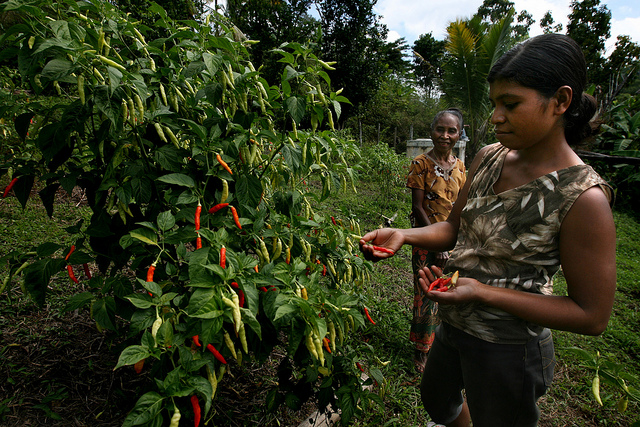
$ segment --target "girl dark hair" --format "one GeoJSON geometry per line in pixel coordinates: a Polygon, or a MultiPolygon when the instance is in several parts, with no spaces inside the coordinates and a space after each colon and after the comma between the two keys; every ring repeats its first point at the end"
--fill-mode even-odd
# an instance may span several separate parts
{"type": "Polygon", "coordinates": [[[590,122],[596,112],[597,106],[594,97],[583,92],[586,85],[586,64],[583,52],[580,47],[574,40],[567,36],[559,34],[544,34],[527,40],[511,49],[496,62],[490,71],[487,79],[489,83],[499,80],[507,80],[538,91],[545,97],[551,98],[560,86],[570,86],[573,92],[572,102],[564,115],[565,129],[565,137],[570,145],[575,146],[592,133],[590,122]]]}

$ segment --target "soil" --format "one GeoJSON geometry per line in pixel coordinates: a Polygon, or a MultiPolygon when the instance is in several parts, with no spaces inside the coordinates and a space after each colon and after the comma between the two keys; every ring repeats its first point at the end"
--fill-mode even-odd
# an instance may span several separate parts
{"type": "MultiPolygon", "coordinates": [[[[134,405],[148,381],[146,372],[137,375],[131,366],[114,370],[121,349],[110,332],[99,332],[86,312],[57,313],[47,309],[36,310],[32,308],[0,320],[0,347],[3,351],[0,363],[0,397],[0,425],[4,427],[45,426],[121,426],[128,412],[134,405]]],[[[213,402],[214,425],[237,426],[255,425],[268,426],[296,426],[316,409],[311,402],[297,412],[282,409],[276,414],[262,413],[270,379],[276,377],[275,368],[281,355],[276,354],[264,366],[250,363],[241,366],[232,366],[222,381],[219,398],[213,402]]]]}

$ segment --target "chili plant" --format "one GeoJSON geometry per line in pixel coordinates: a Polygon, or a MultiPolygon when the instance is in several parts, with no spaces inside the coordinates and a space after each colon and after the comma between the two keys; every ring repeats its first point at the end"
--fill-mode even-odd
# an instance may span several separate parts
{"type": "Polygon", "coordinates": [[[263,361],[277,344],[287,347],[287,356],[280,367],[280,383],[269,395],[268,408],[273,409],[282,402],[298,407],[302,402],[294,396],[302,387],[324,407],[330,403],[339,406],[345,423],[380,398],[364,389],[348,341],[354,331],[364,326],[363,305],[356,290],[366,282],[371,265],[360,257],[354,243],[360,233],[356,221],[336,222],[313,212],[309,199],[324,200],[353,181],[353,169],[344,158],[357,157],[357,146],[333,133],[333,123],[346,99],[330,89],[332,64],[321,60],[306,46],[285,43],[277,51],[284,68],[280,83],[267,82],[247,54],[253,42],[241,36],[221,15],[210,15],[202,22],[172,20],[157,3],[149,8],[158,17],[153,29],[135,22],[106,1],[11,1],[0,4],[0,12],[16,12],[23,21],[5,31],[0,40],[7,49],[2,55],[17,61],[21,78],[38,96],[51,95],[57,102],[32,102],[19,109],[0,106],[22,140],[36,147],[38,156],[15,153],[0,166],[0,173],[16,178],[12,192],[25,207],[35,183],[50,216],[53,212],[56,191],[84,188],[92,214],[87,224],[80,221],[68,230],[78,237],[73,253],[55,242],[44,244],[28,254],[8,254],[11,275],[20,275],[28,293],[39,303],[45,302],[51,277],[93,263],[99,272],[87,281],[89,290],[73,296],[66,309],[88,308],[99,327],[112,330],[135,341],[121,352],[116,368],[135,366],[137,372],[152,365],[153,389],[139,398],[124,425],[158,425],[180,414],[193,413],[189,400],[203,402],[202,418],[211,417],[211,403],[229,360],[251,356],[263,361]],[[304,184],[311,179],[322,184],[317,194],[304,184]],[[292,375],[293,368],[305,374],[301,380],[292,375]]]}

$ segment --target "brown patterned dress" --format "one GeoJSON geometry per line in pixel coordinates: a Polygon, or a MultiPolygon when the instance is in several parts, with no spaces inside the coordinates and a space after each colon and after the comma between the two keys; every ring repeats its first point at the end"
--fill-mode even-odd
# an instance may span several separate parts
{"type": "MultiPolygon", "coordinates": [[[[463,162],[456,158],[454,163],[447,169],[442,168],[435,160],[425,153],[416,157],[411,163],[406,187],[413,189],[422,189],[424,193],[423,207],[431,223],[435,223],[446,220],[460,191],[466,181],[465,167],[463,162]]],[[[412,265],[414,280],[414,291],[413,314],[410,331],[410,340],[415,342],[417,350],[427,353],[431,347],[435,336],[435,330],[440,321],[437,315],[438,305],[427,298],[418,283],[418,270],[424,267],[432,265],[435,261],[435,253],[420,248],[412,247],[412,265]]],[[[411,216],[411,226],[416,227],[415,219],[411,216]]]]}

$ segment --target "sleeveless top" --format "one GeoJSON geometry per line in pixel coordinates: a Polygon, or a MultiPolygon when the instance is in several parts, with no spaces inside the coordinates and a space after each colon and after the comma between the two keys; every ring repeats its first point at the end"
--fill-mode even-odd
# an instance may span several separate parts
{"type": "MultiPolygon", "coordinates": [[[[427,214],[430,221],[434,223],[446,220],[460,191],[464,185],[466,178],[464,163],[459,159],[454,157],[455,160],[448,169],[442,168],[434,159],[426,154],[421,154],[412,160],[407,178],[407,187],[413,189],[422,189],[424,192],[424,198],[422,204],[423,208],[427,214]]],[[[415,222],[411,213],[410,218],[412,226],[415,226],[415,222]]]]}
{"type": "MultiPolygon", "coordinates": [[[[611,202],[611,187],[588,165],[577,165],[549,173],[521,186],[496,194],[492,188],[500,175],[505,157],[509,150],[498,143],[490,146],[483,157],[470,186],[467,202],[461,214],[457,243],[445,268],[445,273],[459,271],[461,277],[472,277],[487,285],[515,289],[520,291],[551,295],[553,288],[553,277],[560,267],[559,250],[559,234],[562,221],[576,199],[586,190],[594,186],[601,187],[611,202]]],[[[521,344],[540,334],[544,328],[498,309],[476,302],[457,305],[440,305],[439,313],[443,321],[478,338],[496,343],[521,344]]]]}

